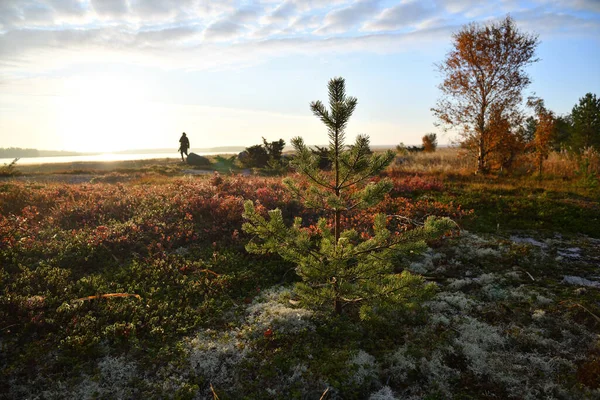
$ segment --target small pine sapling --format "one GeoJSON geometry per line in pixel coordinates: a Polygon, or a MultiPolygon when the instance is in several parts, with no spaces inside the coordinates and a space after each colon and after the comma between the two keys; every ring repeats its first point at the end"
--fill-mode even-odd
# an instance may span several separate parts
{"type": "Polygon", "coordinates": [[[346,96],[344,78],[335,78],[329,81],[329,110],[319,101],[311,103],[312,112],[327,126],[329,138],[328,155],[331,162],[331,171],[324,171],[319,168],[320,157],[308,148],[299,136],[291,140],[296,153],[293,166],[309,182],[308,187],[301,187],[294,179],[287,178],[283,182],[307,208],[318,210],[324,215],[318,222],[317,236],[302,226],[302,218],[296,217],[292,226],[286,226],[280,209],[270,210],[267,219],[257,211],[250,200],[245,203],[243,230],[255,237],[246,247],[250,253],[277,253],[283,258],[296,264],[296,271],[303,281],[296,285],[296,295],[308,307],[329,309],[340,315],[347,306],[358,305],[361,319],[381,317],[385,312],[413,306],[432,291],[432,286],[424,285],[423,278],[405,271],[399,274],[394,273],[393,260],[397,255],[423,249],[427,239],[438,238],[452,228],[452,221],[445,218],[429,218],[423,226],[403,233],[392,232],[386,228],[387,217],[382,214],[375,216],[373,230],[366,238],[351,227],[342,227],[342,214],[350,210],[367,208],[379,204],[392,187],[392,183],[386,179],[376,180],[372,179],[386,168],[394,158],[394,152],[371,153],[368,136],[358,136],[354,145],[347,147],[344,142],[347,123],[357,104],[357,98],[346,96]]]}

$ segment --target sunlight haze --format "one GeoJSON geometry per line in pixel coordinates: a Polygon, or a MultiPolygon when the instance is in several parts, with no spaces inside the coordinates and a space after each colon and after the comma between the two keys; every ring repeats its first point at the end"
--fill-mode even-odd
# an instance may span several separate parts
{"type": "Polygon", "coordinates": [[[347,128],[348,139],[366,133],[374,145],[419,144],[423,134],[437,132],[440,144],[448,144],[454,137],[437,129],[430,111],[440,94],[437,85],[442,81],[435,67],[451,48],[451,34],[467,23],[500,19],[509,13],[522,31],[538,34],[541,42],[536,54],[541,60],[528,69],[533,82],[523,95],[537,93],[556,114],[566,114],[587,92],[600,93],[600,0],[504,1],[482,2],[470,0],[433,1],[317,0],[254,1],[30,0],[0,0],[0,147],[13,147],[94,152],[177,147],[180,134],[186,131],[193,149],[221,146],[247,146],[281,138],[289,144],[292,137],[301,135],[308,144],[324,144],[327,140],[325,127],[312,114],[308,105],[315,100],[327,101],[327,80],[338,75],[345,78],[348,94],[358,98],[358,107],[347,128]]]}

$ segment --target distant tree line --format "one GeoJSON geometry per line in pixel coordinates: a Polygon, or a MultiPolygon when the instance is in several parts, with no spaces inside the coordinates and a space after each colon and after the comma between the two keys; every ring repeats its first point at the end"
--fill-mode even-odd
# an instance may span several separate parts
{"type": "MultiPolygon", "coordinates": [[[[238,160],[242,167],[259,169],[266,173],[283,173],[287,172],[291,161],[294,159],[294,155],[283,155],[283,150],[286,143],[282,138],[277,141],[268,142],[263,136],[263,144],[259,144],[248,147],[238,155],[238,160]]],[[[318,166],[321,170],[328,171],[332,169],[331,154],[331,150],[327,147],[323,147],[315,145],[307,149],[316,158],[318,166]]],[[[352,151],[354,145],[347,145],[344,150],[352,151]]],[[[367,155],[373,154],[371,149],[367,147],[367,155]]],[[[435,134],[433,134],[433,140],[435,141],[435,134]]]]}
{"type": "Polygon", "coordinates": [[[428,153],[436,151],[438,145],[437,140],[437,134],[433,133],[428,133],[422,137],[422,146],[406,146],[403,142],[396,146],[397,152],[403,154],[424,152],[428,153]]]}
{"type": "Polygon", "coordinates": [[[32,157],[40,157],[39,150],[35,149],[25,148],[11,147],[9,148],[0,148],[0,158],[11,158],[32,157]]]}
{"type": "Polygon", "coordinates": [[[42,157],[65,156],[70,156],[81,155],[85,153],[74,152],[70,151],[46,150],[41,150],[30,148],[8,147],[10,148],[0,148],[0,158],[11,158],[34,157],[42,157]]]}

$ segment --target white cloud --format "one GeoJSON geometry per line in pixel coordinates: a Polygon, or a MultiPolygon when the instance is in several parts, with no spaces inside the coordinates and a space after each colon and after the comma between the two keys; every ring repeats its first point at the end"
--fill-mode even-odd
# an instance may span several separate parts
{"type": "Polygon", "coordinates": [[[224,41],[225,40],[235,39],[241,32],[245,30],[244,26],[240,24],[233,22],[228,19],[224,19],[216,22],[208,26],[204,32],[204,38],[208,40],[224,41]]]}
{"type": "Polygon", "coordinates": [[[297,6],[293,0],[286,0],[277,6],[270,14],[266,19],[270,23],[285,23],[289,21],[292,17],[296,15],[297,10],[297,6]]]}
{"type": "Polygon", "coordinates": [[[535,0],[535,2],[541,5],[553,5],[559,8],[569,8],[584,11],[589,11],[597,13],[600,13],[600,1],[596,0],[535,0]]]}
{"type": "Polygon", "coordinates": [[[439,1],[440,5],[445,7],[448,12],[456,14],[456,13],[471,12],[478,8],[482,6],[489,5],[490,2],[482,2],[479,0],[442,0],[444,1],[439,1]]]}
{"type": "Polygon", "coordinates": [[[564,13],[559,13],[549,12],[541,8],[527,10],[511,14],[521,29],[527,31],[545,35],[581,35],[596,36],[600,35],[600,18],[591,19],[589,18],[582,18],[578,16],[564,13]]]}
{"type": "Polygon", "coordinates": [[[248,6],[237,9],[232,13],[210,24],[204,32],[204,38],[211,41],[235,40],[236,38],[240,38],[241,33],[248,31],[248,28],[254,26],[263,12],[263,8],[255,6],[248,6]]]}
{"type": "Polygon", "coordinates": [[[301,17],[293,18],[291,23],[284,31],[284,33],[296,33],[301,32],[312,31],[316,29],[320,26],[320,20],[318,16],[312,15],[305,15],[301,17]]]}
{"type": "Polygon", "coordinates": [[[123,16],[129,12],[129,6],[127,0],[90,0],[91,5],[98,15],[102,16],[119,17],[123,16]]]}
{"type": "Polygon", "coordinates": [[[229,0],[210,1],[198,0],[130,0],[133,15],[141,19],[160,20],[177,20],[191,18],[203,18],[207,16],[215,16],[224,13],[233,11],[236,6],[236,2],[229,0]]]}
{"type": "Polygon", "coordinates": [[[282,31],[278,24],[268,24],[270,25],[265,25],[251,32],[250,37],[256,39],[263,39],[277,34],[282,31]]]}
{"type": "Polygon", "coordinates": [[[324,9],[333,7],[337,6],[341,4],[347,4],[350,2],[347,0],[293,0],[297,7],[300,12],[305,12],[324,9]]]}
{"type": "Polygon", "coordinates": [[[402,3],[384,10],[373,20],[366,23],[363,27],[364,30],[371,31],[377,31],[396,30],[411,26],[415,26],[427,18],[431,17],[435,13],[434,9],[425,5],[420,1],[403,1],[402,3]]]}
{"type": "Polygon", "coordinates": [[[155,46],[163,44],[167,42],[181,42],[194,37],[200,32],[195,26],[183,26],[182,27],[178,27],[155,30],[141,31],[136,33],[136,42],[141,45],[155,46]]]}
{"type": "Polygon", "coordinates": [[[364,21],[369,17],[376,13],[379,9],[380,0],[358,0],[349,6],[339,9],[334,10],[328,13],[325,18],[325,25],[318,29],[315,33],[324,35],[331,34],[337,34],[342,33],[354,27],[364,21]]]}
{"type": "Polygon", "coordinates": [[[248,6],[250,7],[245,7],[237,9],[230,17],[229,20],[238,23],[247,23],[251,24],[256,22],[262,13],[263,9],[261,7],[253,6],[248,6]]]}
{"type": "Polygon", "coordinates": [[[567,6],[571,5],[571,6],[582,10],[586,10],[595,12],[600,13],[600,2],[597,0],[572,0],[568,2],[564,1],[560,2],[565,6],[567,6]]]}
{"type": "Polygon", "coordinates": [[[79,0],[45,0],[46,3],[58,13],[62,15],[80,15],[85,12],[84,2],[79,0]]]}
{"type": "MultiPolygon", "coordinates": [[[[101,0],[86,3],[75,0],[34,0],[24,1],[0,0],[0,56],[0,75],[1,79],[63,68],[74,63],[101,62],[113,61],[169,68],[200,69],[251,65],[273,57],[291,54],[319,54],[323,52],[405,52],[405,46],[433,41],[450,42],[450,35],[467,18],[454,16],[451,22],[445,13],[415,1],[403,1],[381,10],[377,0],[346,1],[340,8],[340,1],[314,0],[310,1],[288,0],[272,4],[254,5],[234,8],[232,2],[205,2],[198,0],[177,0],[167,3],[160,1],[122,0],[115,2],[102,2],[106,16],[98,19],[94,8],[101,0]],[[412,34],[395,32],[408,26],[412,28],[412,34]],[[365,31],[384,32],[389,34],[368,35],[365,31]],[[127,4],[129,12],[119,15],[127,4]]],[[[585,35],[592,37],[600,34],[600,18],[596,15],[584,16],[577,10],[562,9],[556,12],[557,0],[552,8],[518,10],[512,14],[521,29],[547,35],[585,35]]],[[[463,9],[469,2],[454,0],[450,5],[456,10],[463,9]]],[[[488,15],[503,18],[505,12],[488,15]]],[[[576,4],[592,4],[583,0],[576,4]]]]}

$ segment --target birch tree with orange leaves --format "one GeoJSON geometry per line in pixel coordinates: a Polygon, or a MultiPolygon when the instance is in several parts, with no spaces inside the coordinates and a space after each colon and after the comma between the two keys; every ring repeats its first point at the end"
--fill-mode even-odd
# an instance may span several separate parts
{"type": "Polygon", "coordinates": [[[494,122],[500,120],[508,122],[512,126],[517,126],[522,118],[522,112],[519,106],[522,101],[522,92],[531,82],[524,68],[538,60],[535,56],[535,50],[539,42],[537,36],[519,31],[511,17],[507,17],[501,21],[485,25],[473,23],[465,26],[453,36],[453,48],[438,68],[445,80],[438,86],[443,94],[432,111],[445,129],[459,129],[464,145],[477,155],[477,171],[487,173],[490,169],[490,159],[496,149],[499,139],[495,136],[499,131],[494,122]]]}
{"type": "Polygon", "coordinates": [[[530,97],[528,100],[527,105],[535,110],[537,121],[537,123],[533,139],[530,143],[530,146],[533,151],[535,161],[538,172],[538,176],[541,180],[543,169],[543,162],[547,159],[550,152],[555,129],[555,118],[554,113],[546,108],[543,100],[535,97],[530,97]]]}

